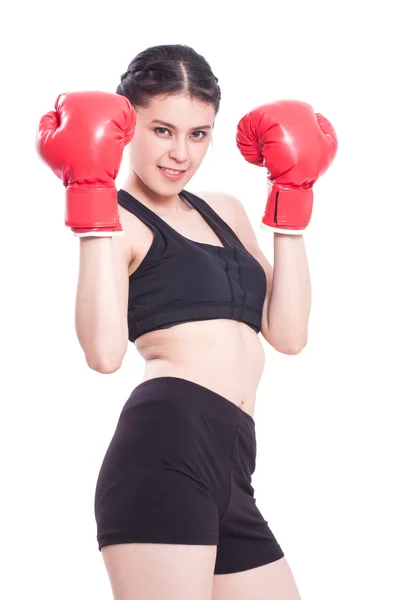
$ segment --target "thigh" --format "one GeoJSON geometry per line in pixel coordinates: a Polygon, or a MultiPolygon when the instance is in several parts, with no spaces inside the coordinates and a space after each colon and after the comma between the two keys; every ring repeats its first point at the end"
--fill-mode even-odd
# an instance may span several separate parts
{"type": "Polygon", "coordinates": [[[275,561],[249,570],[228,574],[214,575],[212,600],[301,600],[301,598],[292,573],[285,556],[275,561]]]}
{"type": "Polygon", "coordinates": [[[282,558],[284,554],[272,530],[257,505],[252,484],[252,475],[255,471],[256,461],[256,444],[254,424],[245,418],[246,414],[244,413],[239,425],[232,455],[230,473],[231,477],[230,496],[227,508],[219,523],[219,538],[215,569],[215,575],[223,575],[246,571],[269,564],[282,558]]]}
{"type": "Polygon", "coordinates": [[[216,546],[140,543],[120,544],[104,546],[101,551],[109,578],[114,600],[184,600],[211,600],[212,596],[213,575],[216,552],[216,546]]]}

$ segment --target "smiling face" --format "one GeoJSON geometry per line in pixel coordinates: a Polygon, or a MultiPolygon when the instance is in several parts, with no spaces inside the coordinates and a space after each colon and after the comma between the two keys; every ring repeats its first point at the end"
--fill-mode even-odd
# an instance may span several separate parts
{"type": "Polygon", "coordinates": [[[201,103],[184,95],[153,97],[148,107],[136,109],[137,119],[134,136],[130,144],[129,188],[134,191],[138,190],[151,201],[160,202],[165,206],[175,203],[178,195],[197,171],[209,147],[215,116],[214,106],[209,103],[201,103]],[[161,167],[185,172],[178,177],[168,176],[161,167]]]}

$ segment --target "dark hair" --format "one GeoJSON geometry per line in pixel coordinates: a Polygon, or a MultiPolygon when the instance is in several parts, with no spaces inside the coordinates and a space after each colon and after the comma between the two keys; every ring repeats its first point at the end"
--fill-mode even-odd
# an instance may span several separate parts
{"type": "Polygon", "coordinates": [[[116,90],[117,94],[127,97],[134,107],[147,107],[152,97],[161,94],[173,95],[178,94],[185,94],[202,102],[213,104],[217,115],[220,105],[221,93],[218,80],[214,75],[209,64],[206,59],[189,46],[178,44],[174,45],[162,45],[150,47],[138,54],[130,63],[128,69],[121,77],[121,81],[116,90]]]}

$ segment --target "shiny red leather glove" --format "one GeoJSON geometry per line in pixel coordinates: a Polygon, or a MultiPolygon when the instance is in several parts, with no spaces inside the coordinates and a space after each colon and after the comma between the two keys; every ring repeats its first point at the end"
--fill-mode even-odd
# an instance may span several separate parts
{"type": "Polygon", "coordinates": [[[336,154],[338,145],[337,136],[331,123],[319,113],[315,113],[311,106],[304,102],[293,100],[281,100],[257,107],[245,115],[238,123],[236,139],[237,146],[247,161],[258,166],[265,166],[268,171],[269,190],[264,214],[260,226],[276,232],[287,234],[301,234],[308,225],[311,218],[313,203],[313,185],[332,163],[336,154]]]}
{"type": "Polygon", "coordinates": [[[133,137],[136,124],[136,112],[127,98],[116,94],[99,91],[84,91],[59,94],[54,106],[55,110],[47,113],[41,118],[37,132],[36,147],[40,157],[63,182],[66,189],[65,223],[78,237],[123,235],[123,230],[119,219],[117,193],[115,181],[121,164],[124,146],[130,142],[133,137]]]}

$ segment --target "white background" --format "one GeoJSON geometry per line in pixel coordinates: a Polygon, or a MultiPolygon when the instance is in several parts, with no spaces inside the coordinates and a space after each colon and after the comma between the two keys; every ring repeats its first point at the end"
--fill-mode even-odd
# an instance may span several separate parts
{"type": "MultiPolygon", "coordinates": [[[[102,558],[97,548],[93,501],[97,474],[124,402],[143,376],[144,362],[131,343],[121,370],[106,376],[88,369],[74,330],[74,309],[80,242],[64,225],[64,189],[60,180],[39,160],[34,147],[35,130],[41,115],[51,109],[59,92],[87,89],[114,90],[132,58],[147,46],[184,42],[206,57],[221,85],[222,101],[214,133],[214,143],[187,190],[222,190],[238,196],[245,204],[263,252],[273,263],[273,234],[259,227],[266,199],[265,171],[244,161],[235,144],[236,125],[241,116],[259,104],[286,98],[307,101],[333,123],[340,142],[336,161],[315,186],[313,218],[304,236],[312,279],[312,304],[308,345],[298,356],[281,355],[262,341],[266,352],[265,370],[257,393],[256,420],[258,452],[253,484],[258,505],[285,552],[303,600],[399,600],[399,403],[399,220],[398,151],[400,103],[398,77],[399,36],[394,2],[251,1],[224,9],[216,2],[121,2],[75,2],[18,4],[3,13],[1,42],[2,80],[2,171],[1,416],[1,561],[0,596],[12,600],[21,598],[106,600],[112,597],[102,558]]],[[[124,175],[125,157],[116,186],[124,175]]]]}

